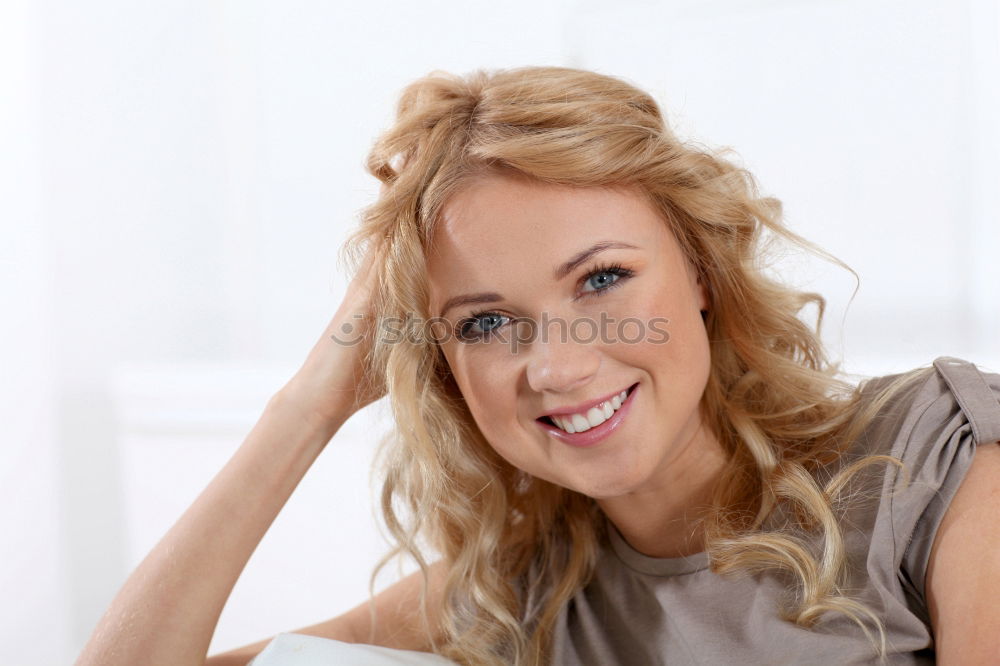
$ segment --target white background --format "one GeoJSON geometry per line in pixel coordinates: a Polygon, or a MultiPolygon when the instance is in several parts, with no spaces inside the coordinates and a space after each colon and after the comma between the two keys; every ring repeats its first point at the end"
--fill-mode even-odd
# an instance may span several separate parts
{"type": "MultiPolygon", "coordinates": [[[[371,141],[389,124],[395,96],[408,81],[437,68],[455,71],[529,64],[575,65],[623,76],[656,94],[683,136],[714,146],[732,146],[768,192],[784,200],[789,225],[849,264],[861,277],[860,290],[848,308],[855,281],[842,269],[795,254],[777,268],[789,279],[825,294],[831,303],[823,331],[833,353],[851,372],[873,374],[904,370],[952,354],[1000,371],[1000,222],[1000,67],[997,2],[984,0],[800,0],[409,2],[235,1],[7,0],[0,5],[0,443],[0,590],[0,662],[26,666],[71,662],[129,572],[235,450],[270,396],[293,373],[333,312],[346,285],[335,251],[377,189],[361,168],[371,141]]],[[[371,566],[384,548],[372,517],[368,473],[374,438],[388,426],[377,405],[353,418],[317,462],[254,555],[223,615],[211,650],[219,651],[332,617],[364,599],[371,566]]]]}

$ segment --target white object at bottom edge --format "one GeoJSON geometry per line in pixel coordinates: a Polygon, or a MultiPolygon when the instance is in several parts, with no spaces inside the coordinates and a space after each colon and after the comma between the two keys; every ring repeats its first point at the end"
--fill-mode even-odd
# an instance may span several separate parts
{"type": "Polygon", "coordinates": [[[355,644],[319,637],[290,633],[280,633],[247,666],[439,666],[454,666],[455,662],[431,653],[395,649],[365,644],[355,644]]]}

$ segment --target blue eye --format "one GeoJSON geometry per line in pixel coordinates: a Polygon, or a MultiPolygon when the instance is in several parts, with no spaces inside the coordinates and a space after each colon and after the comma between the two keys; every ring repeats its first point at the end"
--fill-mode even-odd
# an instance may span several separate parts
{"type": "Polygon", "coordinates": [[[604,270],[591,274],[586,280],[585,284],[594,286],[593,291],[601,291],[616,283],[621,277],[621,273],[611,270],[604,270]]]}
{"type": "Polygon", "coordinates": [[[507,317],[498,313],[492,312],[477,313],[460,323],[460,336],[465,339],[488,338],[492,332],[499,328],[507,317]]]}

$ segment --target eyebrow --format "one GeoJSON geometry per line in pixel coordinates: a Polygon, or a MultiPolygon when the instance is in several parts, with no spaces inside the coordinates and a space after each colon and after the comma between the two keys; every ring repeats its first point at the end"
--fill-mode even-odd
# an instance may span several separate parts
{"type": "MultiPolygon", "coordinates": [[[[640,249],[636,246],[618,241],[601,241],[578,253],[554,270],[553,275],[556,280],[562,279],[592,257],[608,249],[640,249]]],[[[487,292],[483,293],[459,295],[450,299],[445,303],[440,316],[443,317],[451,309],[462,305],[491,303],[504,300],[501,294],[494,292],[487,292]]]]}

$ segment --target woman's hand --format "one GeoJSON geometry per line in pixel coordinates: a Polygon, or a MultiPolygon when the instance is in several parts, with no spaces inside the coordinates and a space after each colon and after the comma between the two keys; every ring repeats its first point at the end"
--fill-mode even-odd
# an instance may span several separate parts
{"type": "Polygon", "coordinates": [[[383,259],[379,250],[370,250],[347,289],[344,299],[321,337],[313,348],[302,366],[276,397],[323,423],[333,423],[339,426],[357,411],[386,394],[383,378],[373,376],[366,369],[366,358],[372,348],[375,331],[374,313],[371,308],[378,266],[383,259]]]}

